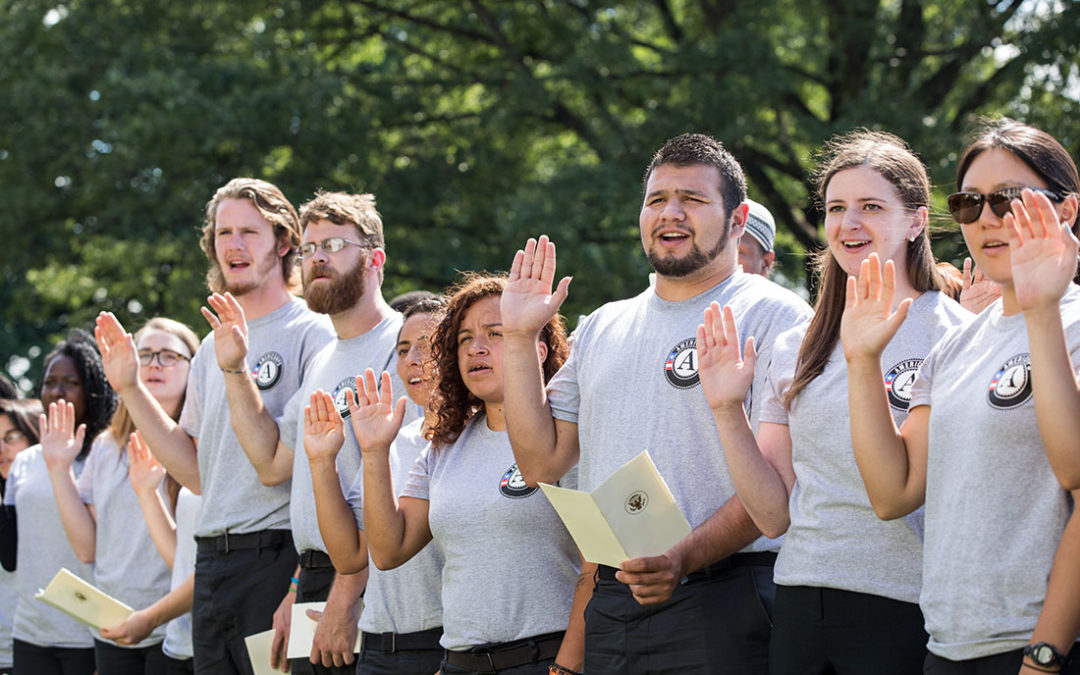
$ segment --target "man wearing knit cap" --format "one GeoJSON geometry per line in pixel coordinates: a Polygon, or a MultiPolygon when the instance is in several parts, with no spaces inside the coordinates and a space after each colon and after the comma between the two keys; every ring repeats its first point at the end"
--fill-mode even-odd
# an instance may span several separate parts
{"type": "Polygon", "coordinates": [[[774,244],[776,229],[774,218],[765,206],[747,197],[746,202],[749,206],[748,216],[746,222],[745,232],[739,240],[738,249],[738,261],[744,272],[768,277],[770,273],[775,259],[774,244]]]}

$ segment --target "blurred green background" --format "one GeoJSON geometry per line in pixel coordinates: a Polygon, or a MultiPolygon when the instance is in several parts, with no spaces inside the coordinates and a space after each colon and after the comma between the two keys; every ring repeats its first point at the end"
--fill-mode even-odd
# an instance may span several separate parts
{"type": "Polygon", "coordinates": [[[935,183],[938,256],[960,264],[964,244],[943,213],[957,155],[977,116],[1007,114],[1044,128],[1080,155],[1080,2],[1073,0],[658,0],[627,2],[576,0],[287,0],[269,8],[262,2],[107,0],[67,3],[0,0],[0,367],[27,388],[36,387],[41,353],[70,327],[89,327],[99,309],[113,310],[130,328],[158,313],[178,318],[205,332],[198,308],[205,296],[205,261],[196,243],[203,207],[215,189],[231,177],[250,174],[275,182],[298,205],[319,189],[374,192],[385,220],[388,254],[385,294],[446,285],[460,270],[505,268],[526,237],[546,232],[558,242],[560,272],[576,276],[565,313],[571,318],[643,288],[648,271],[636,236],[641,174],[652,153],[666,138],[685,131],[704,131],[722,140],[744,164],[752,196],[768,205],[779,221],[779,281],[805,289],[807,253],[820,245],[820,215],[809,189],[814,150],[830,135],[858,126],[889,130],[907,139],[927,163],[935,183]]]}

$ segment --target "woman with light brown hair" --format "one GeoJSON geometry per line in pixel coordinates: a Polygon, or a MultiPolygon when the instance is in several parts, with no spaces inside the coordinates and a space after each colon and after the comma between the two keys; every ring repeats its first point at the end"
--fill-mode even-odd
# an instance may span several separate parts
{"type": "Polygon", "coordinates": [[[812,321],[778,336],[769,365],[769,384],[756,440],[743,408],[756,362],[754,344],[748,340],[743,358],[731,310],[712,303],[697,336],[701,385],[713,413],[737,493],[757,526],[770,538],[786,533],[775,567],[776,597],[769,670],[775,674],[852,673],[910,673],[919,671],[925,654],[926,635],[917,603],[921,586],[922,512],[891,522],[880,521],[868,499],[855,460],[847,415],[847,375],[840,339],[847,280],[872,255],[888,260],[896,270],[897,299],[913,300],[910,325],[888,345],[882,361],[887,373],[876,383],[888,397],[890,415],[901,421],[906,417],[910,384],[924,357],[947,330],[967,319],[968,313],[944,293],[926,230],[931,186],[924,166],[901,139],[886,133],[857,130],[827,142],[818,173],[819,197],[824,207],[827,247],[818,261],[819,295],[812,321]]]}

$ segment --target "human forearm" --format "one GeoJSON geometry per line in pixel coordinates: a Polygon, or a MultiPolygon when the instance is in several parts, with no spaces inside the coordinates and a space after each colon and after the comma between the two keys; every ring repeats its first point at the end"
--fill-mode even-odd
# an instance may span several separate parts
{"type": "Polygon", "coordinates": [[[892,417],[883,384],[880,362],[870,359],[848,361],[849,411],[851,436],[855,459],[875,513],[882,519],[892,519],[908,514],[922,504],[925,498],[925,467],[912,462],[906,442],[892,417]]]}
{"type": "Polygon", "coordinates": [[[396,501],[392,492],[390,468],[387,453],[364,454],[363,461],[364,521],[371,561],[380,569],[392,569],[412,558],[432,538],[427,520],[427,500],[404,497],[396,501]]]}
{"type": "Polygon", "coordinates": [[[733,496],[706,520],[672,548],[680,560],[681,577],[721,560],[741,550],[758,538],[762,534],[754,524],[738,496],[733,496]]]}
{"type": "Polygon", "coordinates": [[[176,526],[168,511],[160,492],[156,489],[137,492],[137,497],[151,538],[159,554],[171,569],[174,563],[177,544],[176,533],[176,526]]]}
{"type": "Polygon", "coordinates": [[[312,461],[310,466],[319,528],[328,553],[337,571],[342,574],[353,574],[367,567],[367,549],[363,531],[358,528],[352,512],[340,488],[340,481],[336,468],[336,462],[332,460],[326,461],[312,461]]]}
{"type": "MultiPolygon", "coordinates": [[[[713,409],[713,415],[731,476],[740,500],[756,526],[768,537],[775,538],[786,532],[790,522],[789,509],[789,489],[778,469],[767,460],[752,431],[743,406],[739,404],[720,406],[713,409]]],[[[790,467],[790,438],[787,439],[787,462],[790,467]]],[[[782,433],[786,434],[786,426],[782,433]]]]}
{"type": "MultiPolygon", "coordinates": [[[[1074,510],[1067,524],[1057,548],[1050,574],[1045,601],[1030,643],[1046,642],[1055,646],[1060,653],[1068,654],[1080,632],[1080,568],[1075,564],[1080,557],[1080,512],[1074,510]]],[[[1080,490],[1072,492],[1074,504],[1080,496],[1080,490]]]]}
{"type": "Polygon", "coordinates": [[[556,663],[568,669],[581,673],[584,669],[585,633],[585,624],[584,613],[595,587],[594,576],[598,565],[583,561],[581,570],[578,576],[572,603],[567,629],[556,658],[556,663]]]}
{"type": "Polygon", "coordinates": [[[196,494],[201,494],[201,489],[195,442],[159,404],[140,381],[138,384],[121,392],[124,403],[135,425],[145,440],[153,455],[173,478],[196,494]]]}
{"type": "Polygon", "coordinates": [[[194,574],[191,574],[179,585],[148,608],[152,610],[152,615],[155,622],[155,627],[174,619],[192,610],[193,604],[194,574]]]}
{"type": "Polygon", "coordinates": [[[91,563],[95,560],[96,546],[96,523],[89,509],[79,495],[70,465],[61,465],[48,469],[59,514],[70,545],[81,562],[91,563]]]}
{"type": "Polygon", "coordinates": [[[244,368],[234,372],[224,373],[231,425],[247,458],[254,468],[261,483],[270,486],[280,484],[292,476],[293,452],[281,442],[277,424],[266,408],[253,380],[244,368]]]}
{"type": "Polygon", "coordinates": [[[504,339],[504,401],[508,432],[517,464],[524,480],[533,487],[539,482],[555,483],[577,462],[576,445],[573,453],[559,446],[557,429],[546,396],[541,366],[537,357],[536,336],[522,335],[506,335],[504,339]]]}
{"type": "Polygon", "coordinates": [[[1037,421],[1049,461],[1060,483],[1067,489],[1080,488],[1080,417],[1075,412],[1080,409],[1080,393],[1065,338],[1059,306],[1055,305],[1043,311],[1031,310],[1024,313],[1029,344],[1033,395],[1037,421]]]}

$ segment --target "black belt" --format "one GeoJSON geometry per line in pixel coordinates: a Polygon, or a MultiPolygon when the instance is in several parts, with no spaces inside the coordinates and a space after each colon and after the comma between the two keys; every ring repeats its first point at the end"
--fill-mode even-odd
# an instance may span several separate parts
{"type": "Polygon", "coordinates": [[[333,564],[328,554],[320,550],[310,549],[300,553],[300,566],[305,569],[316,568],[332,568],[333,564]]]}
{"type": "Polygon", "coordinates": [[[363,632],[361,642],[363,651],[374,651],[386,653],[393,653],[403,651],[421,651],[442,650],[439,641],[442,634],[442,627],[422,631],[400,634],[388,632],[379,634],[363,632]]]}
{"type": "Polygon", "coordinates": [[[258,532],[243,534],[231,534],[227,533],[214,537],[197,537],[197,550],[201,553],[210,552],[227,553],[238,550],[265,548],[275,548],[291,543],[291,532],[287,530],[263,530],[258,532]]]}
{"type": "MultiPolygon", "coordinates": [[[[717,576],[721,573],[736,567],[757,566],[773,566],[777,557],[776,552],[764,552],[737,553],[689,574],[681,582],[685,584],[701,581],[717,576]]],[[[599,565],[597,572],[599,580],[616,581],[615,574],[619,569],[604,565],[599,565]]]]}
{"type": "Polygon", "coordinates": [[[495,645],[491,645],[471,651],[457,651],[447,650],[445,656],[447,662],[454,666],[476,672],[495,673],[499,671],[555,658],[562,641],[564,633],[560,631],[495,645]]]}

